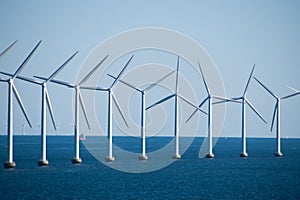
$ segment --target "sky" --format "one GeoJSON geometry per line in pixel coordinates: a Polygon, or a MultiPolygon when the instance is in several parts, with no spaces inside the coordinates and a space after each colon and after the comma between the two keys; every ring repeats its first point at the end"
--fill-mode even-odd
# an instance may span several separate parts
{"type": "MultiPolygon", "coordinates": [[[[180,32],[194,39],[206,50],[216,65],[222,78],[227,97],[241,96],[252,67],[256,63],[254,75],[274,91],[280,97],[294,92],[285,85],[289,85],[300,90],[300,83],[299,79],[300,71],[300,32],[299,17],[300,1],[191,1],[187,2],[179,1],[87,1],[83,3],[71,1],[1,1],[0,6],[1,31],[0,38],[0,52],[14,41],[19,41],[0,61],[0,71],[13,73],[38,41],[43,40],[42,44],[20,75],[30,77],[37,75],[48,76],[73,53],[78,50],[80,52],[56,78],[73,83],[76,79],[78,69],[89,54],[97,45],[113,35],[132,29],[147,27],[158,27],[170,29],[180,32]]],[[[248,109],[247,114],[247,132],[249,137],[275,137],[275,132],[270,133],[270,127],[275,100],[267,93],[252,78],[248,92],[248,98],[262,114],[268,123],[266,126],[259,118],[248,109]]],[[[58,131],[54,131],[48,119],[48,134],[72,134],[73,115],[71,102],[73,91],[49,84],[49,93],[53,93],[51,98],[56,119],[59,125],[58,131]]],[[[32,129],[26,126],[24,130],[25,134],[39,134],[40,114],[40,87],[20,81],[15,82],[33,125],[32,129]]],[[[300,95],[282,102],[282,114],[281,127],[282,137],[300,137],[300,128],[298,123],[300,118],[300,95]]],[[[227,104],[225,121],[222,136],[227,137],[241,137],[241,106],[234,104],[227,104]]],[[[7,84],[0,82],[0,134],[6,134],[7,108],[7,84]]],[[[20,134],[25,120],[15,102],[14,121],[14,133],[20,134]]],[[[199,123],[201,132],[205,132],[205,118],[201,117],[199,123]]],[[[166,64],[176,63],[176,57],[168,56],[175,59],[166,64]]],[[[129,58],[128,54],[122,58],[120,63],[129,58]]],[[[200,96],[205,98],[205,92],[203,87],[200,96]]],[[[202,84],[200,76],[197,83],[202,84]]],[[[112,73],[117,73],[118,69],[114,69],[112,73]]],[[[100,119],[105,121],[105,114],[100,119]]],[[[166,129],[171,129],[169,124],[166,129]]],[[[135,66],[134,61],[131,67],[135,66]]]]}

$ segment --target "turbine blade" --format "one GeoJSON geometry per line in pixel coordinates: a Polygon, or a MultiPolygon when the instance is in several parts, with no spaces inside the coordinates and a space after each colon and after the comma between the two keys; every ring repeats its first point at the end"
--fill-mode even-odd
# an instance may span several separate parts
{"type": "Polygon", "coordinates": [[[52,83],[54,83],[65,86],[72,88],[76,87],[75,86],[67,82],[58,80],[51,80],[52,83]]]}
{"type": "Polygon", "coordinates": [[[250,83],[252,77],[255,69],[255,63],[252,69],[249,77],[244,91],[243,94],[243,98],[245,96],[250,83]]]}
{"type": "Polygon", "coordinates": [[[32,125],[31,124],[25,108],[18,92],[14,84],[12,84],[13,92],[21,109],[23,113],[24,117],[25,115],[26,120],[30,127],[31,129],[32,127],[32,125]]]}
{"type": "MultiPolygon", "coordinates": [[[[196,108],[190,116],[189,116],[185,122],[186,123],[196,114],[197,110],[196,108]]],[[[210,97],[209,96],[207,97],[199,104],[198,108],[201,108],[204,104],[210,97]]],[[[207,114],[206,111],[205,113],[207,114]]]]}
{"type": "MultiPolygon", "coordinates": [[[[62,85],[73,88],[75,86],[67,82],[53,79],[49,82],[51,82],[62,85]]],[[[33,77],[46,81],[47,79],[47,78],[39,76],[33,76],[33,77]]]]}
{"type": "Polygon", "coordinates": [[[91,71],[78,83],[78,85],[82,85],[83,84],[90,78],[93,73],[95,73],[95,72],[107,58],[109,55],[105,56],[91,71]]]}
{"type": "Polygon", "coordinates": [[[5,72],[0,72],[1,74],[12,77],[14,75],[6,72],[5,72]]]}
{"type": "MultiPolygon", "coordinates": [[[[18,76],[15,78],[22,80],[32,83],[37,84],[43,84],[39,81],[28,77],[18,76]]],[[[4,72],[0,72],[2,74],[9,76],[13,76],[13,74],[8,73],[4,72]]],[[[3,80],[5,80],[4,78],[3,80]]]]}
{"type": "Polygon", "coordinates": [[[66,60],[56,71],[52,73],[48,79],[45,81],[47,82],[51,81],[55,76],[57,76],[60,71],[71,61],[78,52],[77,50],[73,55],[66,60]]]}
{"type": "Polygon", "coordinates": [[[15,44],[17,41],[17,40],[14,42],[9,46],[0,54],[0,58],[6,54],[15,44]]]}
{"type": "MultiPolygon", "coordinates": [[[[242,103],[238,100],[242,99],[240,97],[238,98],[228,98],[215,102],[211,103],[214,104],[218,104],[230,102],[238,103],[242,103]]],[[[219,98],[217,97],[217,99],[221,99],[219,98]]]]}
{"type": "Polygon", "coordinates": [[[17,76],[16,78],[21,80],[29,82],[35,84],[41,85],[42,83],[40,81],[30,78],[21,76],[17,76]]]}
{"type": "Polygon", "coordinates": [[[278,99],[278,97],[268,88],[261,82],[255,77],[253,77],[261,86],[275,98],[278,99]]]}
{"type": "Polygon", "coordinates": [[[47,105],[51,118],[54,129],[57,130],[57,129],[54,116],[52,107],[51,102],[47,89],[45,87],[46,99],[47,105]]]}
{"type": "Polygon", "coordinates": [[[188,104],[190,105],[201,112],[207,115],[207,113],[192,103],[192,102],[180,95],[177,96],[180,98],[188,104]]]}
{"type": "Polygon", "coordinates": [[[217,99],[222,100],[233,102],[240,103],[240,101],[236,100],[236,99],[224,97],[216,96],[214,94],[213,98],[217,99]]]}
{"type": "Polygon", "coordinates": [[[17,77],[20,73],[22,70],[26,65],[29,61],[30,59],[33,55],[36,50],[41,43],[43,41],[39,41],[38,43],[26,58],[19,67],[14,74],[13,78],[12,76],[13,79],[17,77]]]}
{"type": "Polygon", "coordinates": [[[125,70],[131,61],[134,56],[135,55],[132,55],[129,60],[128,60],[126,64],[116,78],[112,84],[110,88],[112,88],[119,79],[122,74],[125,70]]]}
{"type": "Polygon", "coordinates": [[[176,71],[175,70],[173,71],[172,71],[166,75],[162,77],[162,78],[155,82],[151,84],[147,87],[143,90],[146,91],[152,89],[153,87],[167,78],[172,74],[176,71]]]}
{"type": "Polygon", "coordinates": [[[91,129],[90,126],[90,125],[87,114],[85,105],[81,94],[79,90],[79,99],[82,110],[84,114],[85,120],[87,124],[89,131],[91,129]]]}
{"type": "Polygon", "coordinates": [[[6,82],[8,80],[1,78],[0,77],[0,82],[6,82]]]}
{"type": "Polygon", "coordinates": [[[80,86],[80,89],[91,90],[104,91],[108,91],[109,89],[98,87],[83,86],[80,86]]]}
{"type": "Polygon", "coordinates": [[[209,96],[207,97],[200,103],[198,107],[201,108],[203,105],[210,97],[209,96]]]}
{"type": "MultiPolygon", "coordinates": [[[[144,92],[143,91],[130,84],[129,83],[124,81],[120,79],[118,81],[124,84],[125,85],[126,85],[131,88],[140,92],[144,92]]],[[[106,74],[109,76],[113,78],[114,79],[115,79],[117,78],[109,74],[106,74]]]]}
{"type": "Polygon", "coordinates": [[[119,105],[116,99],[112,93],[111,97],[112,96],[113,101],[117,108],[117,109],[121,116],[124,122],[127,127],[128,128],[129,128],[128,124],[125,118],[119,105]]]}
{"type": "Polygon", "coordinates": [[[297,90],[289,85],[286,86],[288,87],[292,90],[296,92],[299,92],[299,90],[297,90]]]}
{"type": "Polygon", "coordinates": [[[196,108],[191,115],[186,119],[185,123],[189,123],[187,122],[196,114],[197,110],[196,108]]]}
{"type": "Polygon", "coordinates": [[[178,90],[178,85],[179,71],[179,55],[177,58],[177,63],[176,76],[175,89],[175,93],[177,96],[178,90]]]}
{"type": "Polygon", "coordinates": [[[256,114],[266,125],[267,123],[260,113],[256,110],[256,109],[249,101],[245,99],[246,102],[249,106],[256,114]]]}
{"type": "Polygon", "coordinates": [[[272,120],[271,127],[270,131],[272,132],[274,124],[275,118],[276,113],[278,108],[278,102],[276,102],[274,109],[272,120]]]}
{"type": "Polygon", "coordinates": [[[284,99],[291,98],[292,97],[300,94],[300,91],[297,92],[292,94],[291,94],[281,98],[283,100],[284,99]]]}
{"type": "Polygon", "coordinates": [[[173,95],[170,95],[166,97],[151,105],[146,108],[147,111],[149,109],[164,102],[170,99],[175,96],[175,94],[171,94],[173,95]]]}
{"type": "Polygon", "coordinates": [[[205,86],[205,88],[208,94],[210,94],[210,91],[206,81],[204,77],[204,73],[203,73],[199,60],[198,62],[198,66],[200,70],[202,79],[205,86]]]}
{"type": "Polygon", "coordinates": [[[46,81],[47,79],[47,78],[39,76],[34,75],[33,77],[46,81]]]}

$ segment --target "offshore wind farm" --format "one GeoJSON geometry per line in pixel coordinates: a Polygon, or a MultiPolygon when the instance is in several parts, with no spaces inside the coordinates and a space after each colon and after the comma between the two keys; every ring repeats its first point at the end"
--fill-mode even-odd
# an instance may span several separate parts
{"type": "Polygon", "coordinates": [[[298,22],[300,3],[292,1],[284,2],[239,2],[235,1],[221,2],[179,2],[175,1],[153,2],[95,2],[34,2],[30,0],[25,2],[0,2],[1,26],[0,53],[0,199],[204,199],[300,199],[300,138],[298,122],[300,117],[299,42],[300,27],[298,22]]]}
{"type": "MultiPolygon", "coordinates": [[[[186,123],[199,111],[203,114],[207,115],[208,141],[207,158],[214,158],[212,138],[213,140],[212,127],[213,118],[212,111],[212,105],[215,104],[230,102],[240,103],[242,107],[242,150],[241,157],[248,157],[246,150],[246,113],[245,108],[247,104],[261,120],[267,124],[265,120],[253,105],[246,98],[246,94],[254,72],[255,66],[253,66],[242,96],[233,98],[223,97],[217,95],[213,95],[210,90],[199,60],[198,65],[201,76],[202,82],[208,95],[198,106],[183,96],[178,93],[179,76],[180,56],[177,56],[175,83],[174,93],[161,99],[147,107],[145,105],[145,91],[153,88],[170,76],[175,71],[172,71],[155,82],[151,83],[146,89],[142,90],[120,79],[123,73],[126,73],[126,69],[132,60],[134,56],[133,54],[121,69],[119,73],[116,77],[112,75],[106,74],[113,79],[111,86],[107,88],[97,86],[85,86],[83,85],[97,70],[105,61],[108,57],[108,55],[101,59],[99,63],[89,71],[79,83],[75,85],[70,84],[65,81],[54,79],[73,58],[79,52],[77,51],[70,57],[57,69],[47,78],[39,76],[33,76],[36,78],[42,79],[43,83],[32,78],[27,78],[19,75],[21,71],[26,65],[42,41],[39,41],[38,43],[22,63],[14,74],[4,72],[0,72],[2,74],[11,77],[10,79],[0,79],[9,83],[8,104],[7,140],[8,142],[8,155],[7,160],[4,164],[4,168],[14,168],[16,165],[13,156],[13,131],[12,94],[16,94],[15,95],[26,119],[29,125],[32,126],[19,94],[13,82],[15,78],[42,86],[41,129],[41,143],[42,157],[37,164],[41,166],[48,165],[46,140],[47,136],[46,131],[46,107],[48,107],[54,129],[56,130],[56,125],[51,102],[47,88],[47,83],[50,82],[76,89],[75,90],[74,142],[75,156],[72,160],[72,164],[78,164],[83,161],[79,156],[79,137],[80,133],[79,118],[79,104],[83,112],[87,126],[91,129],[88,115],[84,101],[80,89],[96,91],[102,91],[107,92],[108,99],[107,114],[107,127],[108,149],[108,155],[105,160],[108,162],[114,162],[115,158],[113,155],[113,120],[112,116],[113,114],[112,103],[114,103],[121,117],[127,128],[129,128],[127,121],[117,100],[113,93],[114,86],[119,82],[141,93],[142,94],[141,103],[140,126],[141,150],[140,160],[147,160],[146,149],[146,111],[174,98],[174,135],[175,151],[173,155],[173,159],[181,159],[180,151],[179,130],[180,130],[179,115],[179,107],[178,98],[187,103],[195,109],[185,122],[186,123]],[[208,101],[207,113],[200,108],[208,101]],[[213,99],[218,101],[213,103],[213,99]]],[[[255,80],[277,100],[274,110],[271,128],[272,132],[276,113],[277,113],[276,123],[277,131],[276,135],[277,149],[275,156],[282,157],[280,138],[280,100],[285,99],[299,95],[299,91],[281,98],[277,96],[266,86],[254,76],[255,80]]],[[[16,43],[16,40],[2,52],[1,56],[5,55],[16,43]]]]}

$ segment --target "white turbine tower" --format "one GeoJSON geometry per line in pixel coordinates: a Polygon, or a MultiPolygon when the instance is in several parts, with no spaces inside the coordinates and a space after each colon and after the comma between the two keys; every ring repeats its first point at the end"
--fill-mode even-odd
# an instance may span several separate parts
{"type": "MultiPolygon", "coordinates": [[[[151,84],[147,87],[144,89],[139,88],[125,81],[119,79],[120,82],[137,91],[141,93],[141,113],[140,118],[141,116],[141,122],[140,126],[141,130],[141,154],[139,157],[140,160],[147,160],[148,158],[148,156],[146,154],[146,91],[150,90],[152,88],[157,84],[164,80],[171,75],[175,71],[172,71],[157,81],[151,84]]],[[[109,74],[108,75],[116,80],[117,78],[109,74]]]]}
{"type": "MultiPolygon", "coordinates": [[[[209,153],[206,156],[206,158],[214,158],[214,156],[212,148],[212,121],[213,117],[212,108],[213,99],[226,100],[232,100],[224,97],[220,97],[215,95],[212,95],[209,88],[204,76],[200,63],[198,61],[198,66],[200,70],[202,79],[203,82],[208,96],[199,104],[199,108],[200,108],[204,105],[207,100],[208,104],[208,122],[207,120],[208,126],[208,130],[209,146],[208,144],[209,150],[208,148],[209,153]]],[[[198,110],[195,110],[186,121],[186,123],[190,120],[197,111],[198,110]]]]}
{"type": "MultiPolygon", "coordinates": [[[[79,125],[79,112],[80,106],[82,110],[85,118],[86,123],[89,129],[90,129],[90,125],[87,114],[85,105],[80,89],[85,89],[96,90],[96,88],[85,88],[82,86],[91,76],[101,65],[106,59],[107,59],[108,55],[102,59],[81,81],[76,84],[71,84],[64,81],[56,80],[52,79],[51,82],[62,85],[66,86],[75,90],[75,104],[74,111],[75,115],[74,122],[74,131],[75,153],[75,157],[71,160],[73,164],[78,164],[82,162],[82,159],[80,158],[79,145],[80,126],[79,125]]],[[[43,77],[38,76],[34,76],[34,77],[45,80],[45,78],[43,77]]]]}
{"type": "Polygon", "coordinates": [[[180,159],[181,157],[179,147],[179,133],[178,128],[179,130],[178,123],[178,97],[190,105],[194,107],[195,107],[195,109],[207,114],[192,103],[190,101],[178,94],[178,86],[179,68],[179,55],[177,58],[176,81],[175,84],[175,93],[172,94],[168,96],[149,106],[145,109],[147,110],[168,100],[174,97],[174,127],[175,145],[175,153],[172,157],[175,159],[180,159]]]}
{"type": "Polygon", "coordinates": [[[16,71],[8,80],[0,79],[0,81],[7,82],[8,84],[8,124],[7,132],[8,140],[8,160],[4,163],[4,167],[7,168],[14,168],[16,165],[14,161],[13,160],[13,94],[14,94],[21,109],[30,127],[32,127],[30,122],[28,116],[21,99],[17,90],[14,84],[15,79],[20,73],[24,68],[40,44],[41,40],[34,48],[27,57],[22,63],[16,71]]]}
{"type": "Polygon", "coordinates": [[[123,68],[111,85],[108,89],[99,88],[96,90],[103,91],[107,91],[108,93],[108,114],[107,112],[108,118],[107,132],[108,136],[108,156],[106,157],[106,161],[109,162],[113,162],[115,159],[112,152],[112,103],[113,101],[117,108],[117,109],[126,125],[128,128],[128,125],[123,115],[120,107],[115,97],[114,97],[112,89],[118,81],[125,70],[131,61],[134,56],[135,55],[132,55],[123,68]]]}
{"type": "MultiPolygon", "coordinates": [[[[46,150],[47,152],[46,145],[46,116],[46,107],[48,107],[54,129],[56,130],[56,126],[51,103],[49,95],[47,88],[47,83],[52,80],[55,76],[57,76],[60,71],[67,65],[78,52],[75,52],[72,56],[67,59],[62,65],[43,82],[38,81],[30,78],[19,76],[15,77],[17,78],[31,83],[40,85],[42,87],[42,91],[41,116],[41,143],[42,149],[41,147],[42,154],[42,158],[38,161],[38,165],[42,166],[46,165],[50,164],[49,163],[46,157],[46,150]]],[[[1,73],[3,74],[10,75],[10,74],[2,72],[1,73]]]]}
{"type": "Polygon", "coordinates": [[[277,157],[282,157],[283,155],[281,151],[281,147],[280,124],[280,118],[281,104],[281,100],[287,99],[300,94],[300,92],[299,91],[295,93],[282,97],[281,98],[276,95],[265,85],[255,77],[253,78],[272,96],[276,99],[273,115],[271,127],[271,132],[272,132],[275,119],[275,114],[276,116],[276,127],[277,147],[277,152],[276,152],[273,154],[277,157]]]}
{"type": "Polygon", "coordinates": [[[215,104],[227,102],[230,102],[241,103],[242,107],[242,152],[240,153],[240,157],[248,157],[248,155],[246,145],[246,105],[248,105],[256,114],[264,123],[267,123],[260,113],[257,110],[250,102],[246,97],[247,91],[255,69],[255,65],[254,65],[249,76],[247,83],[242,96],[229,99],[230,100],[220,101],[213,104],[215,104]]]}
{"type": "Polygon", "coordinates": [[[12,47],[16,44],[17,40],[15,41],[10,45],[2,52],[0,54],[0,58],[4,56],[12,47]]]}

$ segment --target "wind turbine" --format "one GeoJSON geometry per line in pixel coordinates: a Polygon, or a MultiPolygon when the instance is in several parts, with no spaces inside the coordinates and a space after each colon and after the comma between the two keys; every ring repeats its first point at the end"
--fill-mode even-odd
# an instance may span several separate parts
{"type": "Polygon", "coordinates": [[[299,91],[295,93],[283,97],[279,97],[276,95],[265,85],[259,80],[255,77],[254,78],[268,93],[276,99],[276,101],[273,114],[271,128],[271,132],[272,132],[275,119],[275,115],[276,115],[276,119],[277,127],[276,125],[277,146],[277,152],[276,152],[273,154],[277,157],[282,157],[283,155],[281,151],[281,147],[280,124],[280,118],[281,104],[281,100],[287,99],[300,94],[300,92],[299,91]]]}
{"type": "Polygon", "coordinates": [[[0,54],[0,58],[6,54],[12,47],[16,44],[17,40],[15,41],[10,45],[2,52],[0,54]]]}
{"type": "Polygon", "coordinates": [[[247,91],[252,77],[255,69],[255,65],[254,65],[249,76],[247,83],[242,96],[240,97],[232,98],[228,100],[216,102],[215,104],[227,102],[230,102],[241,103],[242,107],[242,152],[240,153],[240,157],[248,157],[248,154],[246,148],[246,105],[248,105],[256,114],[264,123],[267,123],[260,113],[257,110],[250,102],[246,97],[247,91]]]}
{"type": "Polygon", "coordinates": [[[180,159],[181,157],[179,149],[179,135],[178,128],[179,130],[178,123],[178,97],[195,108],[195,109],[207,114],[192,103],[190,101],[178,94],[178,85],[179,67],[179,55],[177,58],[176,81],[175,84],[175,93],[172,94],[166,97],[147,107],[146,110],[147,110],[168,100],[174,97],[174,126],[175,144],[175,153],[172,157],[175,159],[180,159]]]}
{"type": "MultiPolygon", "coordinates": [[[[114,102],[126,125],[128,128],[128,125],[122,113],[119,105],[113,94],[112,89],[121,75],[132,59],[133,55],[131,57],[121,71],[116,80],[112,83],[111,87],[107,88],[94,87],[86,86],[81,86],[81,84],[85,83],[88,79],[104,61],[108,56],[108,55],[84,77],[79,84],[75,85],[72,85],[64,81],[52,80],[52,82],[67,86],[75,89],[75,124],[74,128],[75,134],[75,145],[76,143],[75,152],[75,158],[71,160],[73,164],[82,162],[79,156],[79,115],[78,110],[79,112],[79,106],[78,101],[80,102],[88,127],[90,127],[88,121],[87,115],[85,110],[86,110],[84,105],[82,95],[81,97],[80,89],[103,91],[108,92],[108,130],[107,128],[109,150],[108,155],[106,159],[107,162],[111,162],[115,160],[115,159],[112,155],[112,102],[114,102]]],[[[37,78],[44,79],[43,77],[35,76],[37,78]]]]}
{"type": "MultiPolygon", "coordinates": [[[[56,126],[51,103],[49,95],[47,88],[47,83],[52,80],[55,76],[57,76],[60,71],[67,65],[78,52],[77,50],[71,57],[70,57],[54,72],[43,82],[38,81],[30,78],[19,76],[15,77],[17,78],[31,83],[40,85],[42,88],[42,100],[41,107],[42,105],[41,112],[41,134],[42,140],[41,138],[42,148],[42,158],[38,161],[38,165],[41,166],[48,165],[49,163],[47,159],[46,158],[46,107],[47,105],[49,111],[54,129],[56,130],[56,126]]],[[[10,74],[2,72],[0,72],[1,73],[6,75],[10,75],[10,74]]]]}
{"type": "Polygon", "coordinates": [[[135,55],[132,55],[118,75],[109,88],[105,89],[101,88],[96,89],[102,91],[107,91],[108,93],[108,123],[107,127],[108,141],[108,148],[109,150],[107,158],[106,156],[106,161],[109,162],[113,162],[115,159],[113,155],[112,154],[112,101],[113,101],[117,108],[119,113],[120,113],[122,118],[128,128],[128,125],[124,117],[116,99],[113,94],[112,90],[115,85],[120,78],[123,73],[131,61],[134,56],[135,55]]]}
{"type": "MultiPolygon", "coordinates": [[[[175,71],[172,71],[157,81],[151,84],[147,87],[144,89],[139,88],[127,82],[120,79],[119,80],[120,82],[129,87],[141,93],[141,122],[140,120],[141,126],[140,124],[141,132],[141,141],[142,145],[141,152],[142,153],[139,157],[140,160],[147,160],[148,158],[148,156],[146,154],[146,108],[146,91],[150,90],[152,88],[157,84],[164,80],[171,75],[175,71]]],[[[116,80],[117,78],[109,74],[108,75],[116,80]]]]}
{"type": "Polygon", "coordinates": [[[15,79],[20,73],[24,68],[31,58],[38,47],[40,45],[41,41],[38,42],[38,43],[26,58],[18,68],[14,74],[8,79],[7,80],[3,79],[0,79],[0,81],[9,83],[8,84],[8,124],[7,132],[8,140],[8,160],[4,163],[4,167],[7,168],[14,168],[16,165],[14,161],[13,160],[13,94],[14,94],[21,109],[30,127],[32,127],[30,122],[26,111],[22,101],[16,87],[15,88],[14,81],[15,79]]]}
{"type": "MultiPolygon", "coordinates": [[[[75,120],[73,127],[74,125],[75,153],[75,157],[71,160],[73,164],[78,164],[82,162],[82,159],[80,158],[79,151],[79,134],[80,136],[79,129],[79,112],[80,106],[82,110],[85,118],[86,123],[89,129],[90,129],[90,124],[87,115],[85,104],[83,100],[82,95],[80,89],[82,89],[82,84],[84,84],[91,76],[100,66],[103,62],[107,59],[108,55],[102,59],[82,80],[76,84],[71,84],[64,81],[63,81],[52,79],[51,82],[62,85],[66,86],[75,90],[75,105],[74,109],[75,117],[74,122],[75,120]]],[[[34,76],[34,77],[45,80],[45,78],[43,77],[38,76],[34,76]]],[[[88,89],[96,90],[96,88],[90,88],[88,89]]]]}
{"type": "MultiPolygon", "coordinates": [[[[200,108],[206,103],[204,102],[208,102],[208,122],[207,120],[208,125],[208,129],[209,147],[209,152],[206,156],[206,158],[214,158],[214,155],[212,149],[212,116],[213,118],[212,107],[213,99],[224,100],[232,100],[224,97],[220,97],[215,95],[212,95],[207,83],[205,79],[204,74],[201,67],[200,63],[198,61],[198,66],[200,70],[202,79],[203,82],[208,96],[199,104],[199,108],[200,108]]],[[[197,111],[198,110],[195,110],[186,121],[186,123],[190,120],[197,111]]]]}

